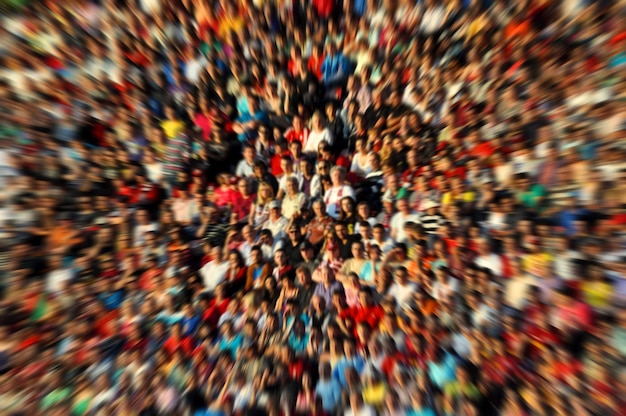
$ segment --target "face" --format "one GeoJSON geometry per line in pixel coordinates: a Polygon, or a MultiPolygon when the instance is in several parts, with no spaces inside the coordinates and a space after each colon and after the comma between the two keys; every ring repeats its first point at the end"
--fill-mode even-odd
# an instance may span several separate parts
{"type": "Polygon", "coordinates": [[[344,199],[341,202],[342,209],[346,212],[352,212],[353,208],[353,204],[351,199],[346,199],[348,198],[344,199]]]}

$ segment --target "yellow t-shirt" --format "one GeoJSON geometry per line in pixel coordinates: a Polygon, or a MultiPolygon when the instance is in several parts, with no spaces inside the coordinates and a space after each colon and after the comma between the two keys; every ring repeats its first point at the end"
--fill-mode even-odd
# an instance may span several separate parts
{"type": "Polygon", "coordinates": [[[374,407],[378,407],[383,405],[387,392],[387,388],[384,382],[380,382],[375,384],[367,386],[363,391],[363,399],[365,403],[374,407]]]}
{"type": "Polygon", "coordinates": [[[594,308],[605,308],[609,306],[611,301],[613,290],[612,286],[608,283],[600,281],[592,281],[590,282],[584,282],[581,284],[581,288],[587,303],[594,308]]]}
{"type": "Polygon", "coordinates": [[[177,120],[166,120],[161,123],[161,126],[166,134],[167,138],[173,138],[177,136],[184,128],[184,122],[177,120]]]}

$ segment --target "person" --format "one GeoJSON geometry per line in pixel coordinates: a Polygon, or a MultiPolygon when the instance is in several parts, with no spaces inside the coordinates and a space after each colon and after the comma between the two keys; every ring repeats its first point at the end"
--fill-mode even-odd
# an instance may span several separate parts
{"type": "Polygon", "coordinates": [[[355,198],[354,189],[350,186],[345,184],[345,177],[346,173],[344,167],[336,166],[330,170],[330,176],[332,183],[332,187],[325,192],[324,197],[324,201],[329,215],[335,219],[339,219],[341,200],[345,197],[355,198]]]}
{"type": "Polygon", "coordinates": [[[266,229],[270,231],[273,237],[277,240],[284,238],[286,226],[288,225],[289,220],[282,215],[281,210],[281,202],[278,200],[274,200],[269,203],[269,215],[267,220],[262,224],[262,229],[266,229]]]}
{"type": "Polygon", "coordinates": [[[312,129],[308,136],[308,140],[306,141],[306,145],[303,150],[307,155],[315,154],[319,146],[322,142],[326,142],[329,145],[333,146],[333,138],[328,128],[324,124],[323,115],[319,112],[315,112],[312,117],[312,129]]]}
{"type": "Polygon", "coordinates": [[[229,267],[229,263],[223,256],[223,250],[221,246],[216,246],[211,249],[210,253],[212,260],[204,265],[200,271],[206,290],[213,291],[222,282],[226,279],[226,274],[229,267]]]}
{"type": "Polygon", "coordinates": [[[282,202],[282,210],[283,216],[289,220],[294,220],[302,215],[302,211],[306,206],[308,202],[306,196],[303,192],[299,192],[299,186],[298,179],[294,176],[292,176],[287,179],[286,192],[283,197],[282,202]]]}

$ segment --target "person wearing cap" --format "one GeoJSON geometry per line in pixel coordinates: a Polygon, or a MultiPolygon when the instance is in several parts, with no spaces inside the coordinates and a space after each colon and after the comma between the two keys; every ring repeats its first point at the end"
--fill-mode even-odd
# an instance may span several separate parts
{"type": "Polygon", "coordinates": [[[286,230],[289,223],[289,220],[282,215],[281,209],[281,205],[282,205],[280,200],[274,200],[269,203],[269,216],[266,222],[260,228],[269,230],[276,241],[282,240],[286,235],[286,230]]]}

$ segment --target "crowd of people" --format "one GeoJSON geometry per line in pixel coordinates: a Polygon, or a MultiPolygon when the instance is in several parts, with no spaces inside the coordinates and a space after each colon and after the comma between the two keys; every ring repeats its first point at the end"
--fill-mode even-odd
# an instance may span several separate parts
{"type": "Polygon", "coordinates": [[[52,0],[17,3],[19,10],[2,15],[0,38],[0,415],[35,415],[386,415],[617,416],[626,414],[626,10],[624,1],[474,0],[219,0],[52,0]]]}

